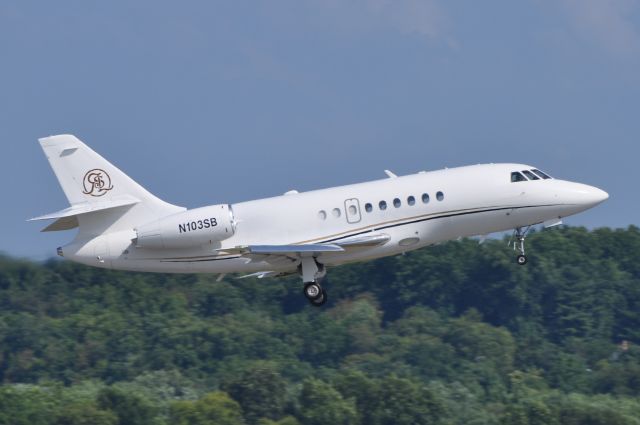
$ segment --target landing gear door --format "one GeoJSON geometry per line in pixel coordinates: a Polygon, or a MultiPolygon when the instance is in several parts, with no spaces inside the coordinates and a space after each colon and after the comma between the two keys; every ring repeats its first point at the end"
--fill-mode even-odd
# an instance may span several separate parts
{"type": "Polygon", "coordinates": [[[361,213],[358,198],[351,198],[346,200],[345,201],[345,212],[346,218],[348,223],[357,223],[361,221],[361,213]]]}

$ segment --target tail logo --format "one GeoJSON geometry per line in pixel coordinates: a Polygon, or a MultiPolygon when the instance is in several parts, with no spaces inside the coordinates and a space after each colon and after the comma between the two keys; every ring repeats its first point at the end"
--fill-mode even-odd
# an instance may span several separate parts
{"type": "Polygon", "coordinates": [[[98,197],[102,196],[113,188],[110,177],[104,170],[98,169],[93,169],[86,173],[83,179],[83,185],[84,189],[83,193],[91,196],[98,197]]]}

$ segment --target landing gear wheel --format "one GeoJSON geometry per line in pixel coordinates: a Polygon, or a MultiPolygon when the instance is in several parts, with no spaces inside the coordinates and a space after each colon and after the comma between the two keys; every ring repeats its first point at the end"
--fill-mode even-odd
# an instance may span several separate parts
{"type": "Polygon", "coordinates": [[[524,255],[518,255],[517,257],[517,261],[518,265],[525,265],[527,262],[527,257],[524,255]]]}
{"type": "Polygon", "coordinates": [[[316,307],[319,307],[323,305],[327,302],[328,297],[326,292],[323,288],[319,297],[315,299],[311,299],[309,300],[312,305],[316,307]]]}
{"type": "Polygon", "coordinates": [[[320,284],[320,280],[326,273],[324,265],[316,261],[318,260],[314,257],[302,256],[299,267],[299,271],[304,284],[303,294],[313,306],[319,307],[326,303],[327,299],[327,294],[320,284]]]}
{"type": "Polygon", "coordinates": [[[307,282],[304,286],[304,296],[312,302],[321,298],[324,292],[320,285],[316,282],[307,282]]]}

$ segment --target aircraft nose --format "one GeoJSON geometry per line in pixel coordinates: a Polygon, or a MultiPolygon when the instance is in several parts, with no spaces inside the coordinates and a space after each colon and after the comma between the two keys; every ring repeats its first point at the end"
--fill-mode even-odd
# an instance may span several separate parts
{"type": "Polygon", "coordinates": [[[597,204],[603,202],[609,198],[609,194],[605,191],[595,187],[592,187],[593,191],[593,195],[594,199],[597,204]]]}
{"type": "Polygon", "coordinates": [[[580,183],[560,180],[551,180],[556,187],[555,196],[555,201],[562,205],[562,216],[569,216],[592,208],[608,199],[610,194],[596,187],[580,183]]]}
{"type": "Polygon", "coordinates": [[[580,203],[589,208],[597,205],[603,202],[609,198],[609,194],[606,192],[596,187],[581,184],[579,188],[575,191],[579,193],[580,203]]]}

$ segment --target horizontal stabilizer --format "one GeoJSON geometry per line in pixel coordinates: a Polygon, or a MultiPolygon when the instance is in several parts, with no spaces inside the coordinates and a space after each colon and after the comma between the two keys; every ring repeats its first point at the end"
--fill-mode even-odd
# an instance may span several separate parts
{"type": "Polygon", "coordinates": [[[69,230],[73,229],[79,226],[79,223],[76,215],[68,217],[63,217],[58,219],[40,231],[42,232],[59,231],[69,230]]]}
{"type": "Polygon", "coordinates": [[[75,204],[68,208],[52,213],[30,219],[27,221],[46,220],[55,219],[55,221],[40,231],[44,232],[70,230],[79,226],[78,217],[79,215],[92,213],[100,211],[129,206],[139,203],[139,200],[127,195],[123,195],[117,200],[110,200],[98,202],[75,204]]]}
{"type": "Polygon", "coordinates": [[[98,211],[114,208],[132,205],[139,203],[140,201],[133,197],[126,195],[117,200],[110,200],[102,202],[80,203],[54,213],[47,214],[30,219],[28,221],[55,219],[65,218],[98,211]]]}

